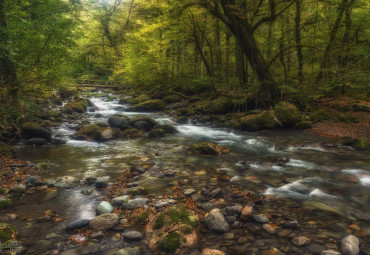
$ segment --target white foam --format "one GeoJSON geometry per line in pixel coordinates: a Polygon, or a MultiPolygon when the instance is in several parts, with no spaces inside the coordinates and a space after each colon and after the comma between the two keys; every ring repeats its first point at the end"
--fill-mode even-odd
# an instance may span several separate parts
{"type": "Polygon", "coordinates": [[[359,181],[361,185],[366,187],[370,187],[370,172],[362,169],[343,169],[341,172],[349,174],[355,176],[359,181]]]}
{"type": "Polygon", "coordinates": [[[238,141],[242,136],[234,134],[233,132],[223,131],[225,130],[214,129],[210,127],[203,126],[187,125],[180,125],[175,128],[183,135],[189,137],[203,137],[212,139],[229,140],[238,141]]]}
{"type": "Polygon", "coordinates": [[[309,195],[309,196],[314,197],[320,198],[333,199],[338,198],[335,196],[331,195],[324,192],[318,188],[314,189],[309,195]]]}
{"type": "Polygon", "coordinates": [[[289,162],[286,163],[287,166],[303,168],[310,169],[315,169],[313,168],[318,167],[313,163],[301,160],[294,159],[290,159],[289,162]]]}

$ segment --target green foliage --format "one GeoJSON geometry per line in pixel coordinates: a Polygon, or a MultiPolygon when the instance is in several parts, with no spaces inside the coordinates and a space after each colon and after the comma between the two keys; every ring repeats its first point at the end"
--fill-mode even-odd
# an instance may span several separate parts
{"type": "Polygon", "coordinates": [[[18,232],[15,226],[14,226],[10,224],[4,223],[0,223],[0,241],[3,242],[10,240],[14,235],[14,237],[16,236],[18,232]]]}
{"type": "Polygon", "coordinates": [[[149,211],[145,211],[141,213],[137,219],[137,223],[141,224],[145,224],[148,220],[150,215],[149,211]]]}
{"type": "Polygon", "coordinates": [[[165,224],[165,215],[163,213],[159,213],[156,217],[154,224],[154,229],[161,229],[165,224]]]}
{"type": "Polygon", "coordinates": [[[312,120],[316,122],[322,122],[327,120],[331,120],[331,117],[327,111],[323,109],[320,109],[316,111],[311,115],[312,120]]]}
{"type": "Polygon", "coordinates": [[[175,253],[178,248],[180,248],[181,244],[181,243],[183,240],[183,239],[179,233],[175,232],[171,232],[167,234],[166,234],[164,238],[160,241],[159,246],[160,250],[170,253],[175,253]]]}
{"type": "Polygon", "coordinates": [[[64,87],[60,87],[58,90],[59,95],[64,99],[67,99],[72,97],[76,97],[80,94],[79,93],[76,87],[62,86],[64,87]]]}
{"type": "Polygon", "coordinates": [[[369,144],[367,139],[365,137],[361,137],[356,139],[353,141],[353,147],[357,149],[358,150],[360,150],[364,151],[368,149],[369,148],[369,144]]]}

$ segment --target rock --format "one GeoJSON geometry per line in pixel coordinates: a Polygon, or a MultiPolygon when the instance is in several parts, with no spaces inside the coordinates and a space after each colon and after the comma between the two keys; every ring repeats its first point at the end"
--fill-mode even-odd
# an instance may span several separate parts
{"type": "Polygon", "coordinates": [[[285,228],[293,229],[297,229],[299,226],[298,222],[296,221],[288,221],[282,224],[284,225],[281,225],[285,228]]]}
{"type": "Polygon", "coordinates": [[[230,232],[228,233],[224,233],[222,237],[227,240],[230,240],[234,238],[234,233],[230,232]]]}
{"type": "Polygon", "coordinates": [[[77,100],[68,102],[65,106],[64,108],[66,113],[71,114],[75,112],[78,113],[82,113],[86,112],[87,108],[88,108],[88,104],[87,100],[81,99],[82,100],[77,100]]]}
{"type": "Polygon", "coordinates": [[[311,241],[310,238],[309,238],[305,236],[295,236],[297,237],[293,237],[291,241],[292,241],[293,244],[299,247],[309,245],[311,241]]]}
{"type": "Polygon", "coordinates": [[[362,137],[355,139],[353,142],[353,147],[358,150],[363,151],[367,150],[369,147],[368,141],[367,138],[363,137],[362,137]]]}
{"type": "Polygon", "coordinates": [[[214,143],[207,142],[203,142],[201,143],[195,144],[190,146],[187,150],[189,152],[193,154],[206,155],[210,155],[217,156],[228,153],[229,151],[230,150],[214,143]]]}
{"type": "Polygon", "coordinates": [[[325,248],[325,247],[321,245],[316,243],[313,243],[307,246],[307,250],[314,254],[321,254],[321,253],[325,248]]]}
{"type": "Polygon", "coordinates": [[[97,140],[102,141],[106,141],[111,140],[115,138],[115,131],[111,128],[104,128],[104,129],[100,131],[99,139],[97,140]]]}
{"type": "Polygon", "coordinates": [[[198,205],[198,206],[200,209],[205,210],[210,210],[213,206],[213,204],[208,202],[205,203],[201,204],[198,205]]]}
{"type": "Polygon", "coordinates": [[[52,141],[51,140],[52,135],[50,131],[40,126],[38,123],[34,122],[26,122],[23,126],[21,132],[21,136],[26,139],[37,138],[42,138],[46,140],[48,142],[52,141]]]}
{"type": "Polygon", "coordinates": [[[119,219],[117,215],[113,213],[105,213],[107,214],[102,214],[94,218],[90,221],[89,226],[92,230],[97,231],[105,231],[110,229],[115,225],[117,224],[119,219]]]}
{"type": "Polygon", "coordinates": [[[14,226],[10,224],[4,223],[0,223],[0,242],[4,242],[12,238],[13,234],[14,235],[16,236],[18,232],[15,226],[14,226]]]}
{"type": "Polygon", "coordinates": [[[206,248],[202,250],[202,255],[224,255],[226,254],[222,251],[214,249],[213,249],[206,248]]]}
{"type": "Polygon", "coordinates": [[[148,203],[148,199],[146,198],[137,198],[130,200],[126,203],[123,203],[122,205],[122,209],[126,209],[131,210],[135,209],[148,203]]]}
{"type": "Polygon", "coordinates": [[[275,227],[271,224],[263,224],[262,227],[262,229],[271,234],[274,234],[276,231],[277,230],[276,227],[275,227]]]}
{"type": "Polygon", "coordinates": [[[32,139],[28,139],[25,144],[28,145],[32,145],[39,146],[46,145],[48,142],[43,138],[30,138],[32,139]]]}
{"type": "Polygon", "coordinates": [[[40,197],[38,201],[38,203],[42,203],[48,201],[57,197],[58,195],[58,191],[56,190],[50,190],[52,191],[47,191],[41,196],[40,197]]]}
{"type": "Polygon", "coordinates": [[[154,139],[161,138],[165,137],[165,132],[161,129],[154,129],[150,131],[148,135],[149,140],[150,139],[154,139]]]}
{"type": "Polygon", "coordinates": [[[230,215],[235,215],[240,213],[243,208],[241,205],[237,204],[236,205],[230,206],[225,207],[225,211],[230,215]]]}
{"type": "Polygon", "coordinates": [[[156,129],[160,129],[163,130],[165,134],[173,134],[178,133],[177,129],[174,127],[170,125],[166,124],[160,124],[162,125],[158,125],[154,127],[155,131],[156,129]]]}
{"type": "Polygon", "coordinates": [[[52,239],[58,237],[59,237],[59,235],[55,233],[50,233],[46,235],[45,239],[52,239]]]}
{"type": "Polygon", "coordinates": [[[220,197],[222,194],[222,192],[220,188],[219,188],[212,190],[209,194],[209,196],[214,197],[220,197]]]}
{"type": "Polygon", "coordinates": [[[210,211],[210,212],[204,220],[205,223],[208,228],[212,231],[219,232],[224,233],[222,232],[226,232],[229,230],[229,226],[220,210],[221,209],[214,209],[210,211]]]}
{"type": "Polygon", "coordinates": [[[129,201],[129,197],[128,195],[124,195],[124,196],[117,197],[112,199],[111,204],[114,206],[121,206],[123,203],[127,203],[129,201]]]}
{"type": "Polygon", "coordinates": [[[276,117],[284,127],[291,127],[301,120],[301,115],[297,107],[290,103],[286,102],[281,102],[277,104],[276,104],[274,108],[274,113],[276,117]]]}
{"type": "Polygon", "coordinates": [[[142,248],[140,247],[135,247],[131,248],[124,248],[119,250],[112,254],[115,255],[141,255],[142,253],[142,248]]]}
{"type": "Polygon", "coordinates": [[[132,118],[130,121],[130,125],[140,130],[142,130],[145,132],[149,131],[159,124],[153,119],[146,116],[140,116],[138,117],[132,118]]]}
{"type": "Polygon", "coordinates": [[[109,185],[105,182],[101,181],[97,181],[95,184],[95,186],[98,190],[99,189],[105,188],[109,185]]]}
{"type": "Polygon", "coordinates": [[[236,222],[237,218],[234,216],[227,216],[225,217],[226,221],[230,224],[234,224],[232,223],[236,222]]]}
{"type": "Polygon", "coordinates": [[[94,184],[97,180],[97,178],[93,177],[88,177],[86,178],[85,178],[84,182],[86,183],[84,184],[90,185],[94,184]]]}
{"type": "Polygon", "coordinates": [[[137,104],[147,101],[151,100],[151,99],[148,95],[144,94],[142,94],[132,100],[133,103],[137,104]]]}
{"type": "Polygon", "coordinates": [[[245,221],[249,219],[253,212],[253,207],[248,205],[244,207],[241,212],[240,216],[240,220],[245,221]]]}
{"type": "Polygon", "coordinates": [[[88,226],[90,222],[90,220],[88,219],[81,219],[74,221],[67,225],[66,230],[68,231],[72,231],[74,230],[83,228],[88,226]]]}
{"type": "Polygon", "coordinates": [[[99,239],[103,237],[104,235],[103,231],[97,231],[99,232],[95,232],[91,234],[90,239],[99,239]]]}
{"type": "Polygon", "coordinates": [[[150,100],[142,102],[133,106],[131,109],[131,110],[136,111],[145,111],[149,112],[158,111],[164,110],[165,106],[165,105],[163,101],[158,99],[153,99],[155,100],[150,100]]]}
{"type": "Polygon", "coordinates": [[[124,233],[124,239],[128,241],[139,241],[143,239],[143,235],[140,232],[136,231],[128,231],[124,233]]]}
{"type": "Polygon", "coordinates": [[[216,114],[224,114],[232,111],[234,106],[232,100],[229,98],[224,97],[220,97],[216,99],[211,101],[205,105],[205,110],[207,113],[216,114]]]}
{"type": "Polygon", "coordinates": [[[141,130],[134,128],[130,128],[125,130],[120,133],[119,133],[118,137],[121,139],[132,139],[139,138],[143,136],[143,132],[141,130]]]}
{"type": "Polygon", "coordinates": [[[12,203],[13,202],[9,199],[2,197],[0,197],[0,209],[5,209],[9,207],[12,203]]]}
{"type": "Polygon", "coordinates": [[[79,252],[79,254],[84,255],[96,254],[96,253],[100,251],[100,245],[95,243],[88,243],[88,244],[81,247],[77,248],[79,252]]]}
{"type": "Polygon", "coordinates": [[[118,128],[122,130],[124,130],[128,129],[130,125],[130,121],[128,117],[123,115],[118,114],[114,114],[116,115],[113,115],[108,118],[108,122],[109,126],[114,128],[118,128]]]}
{"type": "Polygon", "coordinates": [[[78,131],[73,137],[74,139],[83,140],[82,138],[84,137],[85,139],[88,138],[92,140],[99,140],[100,138],[101,133],[104,128],[102,128],[99,126],[95,124],[91,124],[89,125],[85,125],[81,127],[78,131]]]}
{"type": "Polygon", "coordinates": [[[281,230],[278,234],[279,237],[285,237],[291,234],[292,233],[292,229],[285,229],[281,230]]]}
{"type": "Polygon", "coordinates": [[[125,194],[130,194],[135,196],[140,195],[144,195],[148,194],[148,192],[145,188],[141,187],[131,187],[133,188],[129,188],[125,190],[124,194],[127,195],[125,194]]]}
{"type": "Polygon", "coordinates": [[[253,215],[252,217],[254,221],[261,224],[268,223],[269,221],[269,220],[265,215],[261,214],[257,215],[253,215]]]}
{"type": "Polygon", "coordinates": [[[25,184],[28,186],[35,186],[36,182],[37,182],[37,178],[34,176],[29,176],[26,180],[25,184]]]}
{"type": "Polygon", "coordinates": [[[97,207],[96,209],[96,213],[99,215],[100,214],[104,214],[113,212],[114,208],[113,207],[110,203],[106,201],[102,201],[97,207]]]}
{"type": "Polygon", "coordinates": [[[20,185],[17,185],[10,190],[9,192],[14,193],[25,193],[26,189],[26,186],[22,184],[18,184],[20,185]]]}
{"type": "Polygon", "coordinates": [[[321,253],[321,255],[341,255],[341,253],[337,251],[329,250],[323,250],[321,253]]]}
{"type": "Polygon", "coordinates": [[[281,252],[279,249],[275,248],[269,248],[271,249],[261,251],[261,255],[285,255],[285,253],[281,252]]]}
{"type": "Polygon", "coordinates": [[[271,129],[276,128],[278,124],[274,118],[273,113],[272,111],[266,111],[261,113],[257,114],[248,115],[240,119],[240,127],[244,130],[251,131],[255,131],[265,129],[271,129]]]}
{"type": "Polygon", "coordinates": [[[349,235],[341,239],[341,250],[343,255],[357,255],[360,253],[359,244],[359,240],[356,236],[352,235],[349,235]]]}
{"type": "Polygon", "coordinates": [[[184,195],[189,196],[190,196],[195,193],[196,193],[196,190],[192,189],[187,189],[184,191],[184,195]]]}

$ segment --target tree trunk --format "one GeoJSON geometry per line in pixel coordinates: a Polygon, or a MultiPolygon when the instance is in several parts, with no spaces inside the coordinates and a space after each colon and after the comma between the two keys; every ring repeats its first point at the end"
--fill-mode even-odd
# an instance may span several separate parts
{"type": "Polygon", "coordinates": [[[229,31],[227,31],[226,34],[226,39],[225,43],[226,47],[225,52],[225,81],[227,85],[229,83],[230,63],[230,41],[231,35],[229,31]]]}
{"type": "Polygon", "coordinates": [[[297,54],[298,68],[298,74],[297,72],[299,84],[301,84],[303,81],[303,58],[301,40],[300,28],[301,14],[301,0],[296,0],[296,8],[295,27],[295,37],[297,54]]]}
{"type": "Polygon", "coordinates": [[[0,88],[4,90],[5,94],[4,102],[18,107],[17,100],[18,99],[19,83],[16,71],[16,67],[14,62],[11,58],[11,54],[9,51],[9,36],[8,32],[5,1],[4,0],[0,0],[0,88]]]}
{"type": "Polygon", "coordinates": [[[246,73],[245,66],[246,68],[244,53],[241,49],[239,44],[236,41],[235,50],[235,55],[236,63],[235,61],[236,67],[236,74],[241,88],[244,88],[246,84],[246,73]]]}
{"type": "Polygon", "coordinates": [[[220,23],[218,19],[216,19],[215,30],[215,36],[216,52],[216,56],[217,74],[217,80],[219,83],[222,82],[222,59],[221,44],[220,25],[220,23]]]}

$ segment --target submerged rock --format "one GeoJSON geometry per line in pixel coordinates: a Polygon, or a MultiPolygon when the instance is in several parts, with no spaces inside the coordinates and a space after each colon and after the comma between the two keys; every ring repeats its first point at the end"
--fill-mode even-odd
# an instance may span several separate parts
{"type": "Polygon", "coordinates": [[[127,247],[128,248],[124,248],[117,251],[112,254],[115,255],[141,255],[142,253],[142,249],[143,251],[142,247],[135,247],[131,248],[127,247]]]}
{"type": "Polygon", "coordinates": [[[105,231],[110,229],[115,225],[117,224],[119,219],[117,215],[113,213],[105,213],[107,214],[102,214],[96,217],[90,221],[89,226],[92,230],[99,231],[105,231]]]}
{"type": "Polygon", "coordinates": [[[309,238],[305,236],[295,236],[297,237],[293,237],[291,241],[292,241],[293,244],[299,247],[304,246],[305,246],[311,243],[311,242],[310,238],[309,238]]]}
{"type": "Polygon", "coordinates": [[[226,232],[229,230],[229,226],[220,210],[221,209],[213,209],[204,220],[205,223],[208,228],[212,231],[219,232],[224,233],[222,232],[226,232]]]}
{"type": "Polygon", "coordinates": [[[4,242],[11,239],[12,237],[17,235],[18,231],[17,231],[16,227],[10,224],[4,223],[0,223],[0,242],[4,242]]]}
{"type": "Polygon", "coordinates": [[[75,221],[74,221],[67,225],[66,230],[69,231],[70,231],[83,228],[88,226],[90,222],[90,220],[88,219],[80,219],[75,221]]]}
{"type": "Polygon", "coordinates": [[[26,142],[26,145],[34,145],[39,146],[46,145],[48,142],[43,138],[31,138],[32,139],[28,139],[26,142]]]}
{"type": "Polygon", "coordinates": [[[244,207],[241,212],[240,216],[240,220],[245,221],[249,219],[253,212],[253,207],[248,205],[244,207]]]}
{"type": "Polygon", "coordinates": [[[5,209],[9,207],[12,203],[13,202],[9,199],[2,197],[0,197],[0,209],[5,209]]]}
{"type": "Polygon", "coordinates": [[[341,241],[341,246],[342,254],[345,255],[357,255],[360,253],[359,244],[359,240],[356,236],[352,235],[351,235],[344,237],[341,241]]]}

